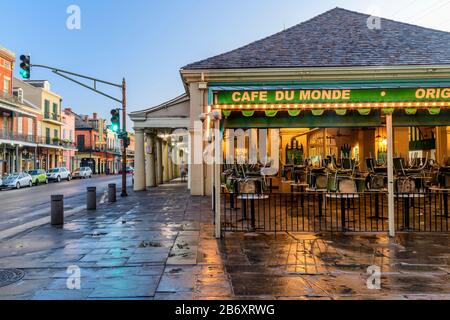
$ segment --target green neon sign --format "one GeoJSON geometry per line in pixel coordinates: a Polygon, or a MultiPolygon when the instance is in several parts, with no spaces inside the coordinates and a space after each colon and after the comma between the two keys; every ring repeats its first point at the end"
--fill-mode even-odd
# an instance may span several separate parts
{"type": "Polygon", "coordinates": [[[215,93],[215,104],[221,105],[272,104],[305,104],[328,103],[374,103],[407,102],[450,102],[450,88],[387,88],[385,89],[297,89],[293,90],[229,91],[222,91],[215,93]]]}

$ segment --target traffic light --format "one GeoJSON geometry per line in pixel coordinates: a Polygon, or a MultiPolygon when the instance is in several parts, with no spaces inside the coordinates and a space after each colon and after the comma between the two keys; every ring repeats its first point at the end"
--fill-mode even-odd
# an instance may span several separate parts
{"type": "Polygon", "coordinates": [[[124,148],[128,148],[130,145],[130,138],[128,136],[127,134],[123,141],[124,148]]]}
{"type": "Polygon", "coordinates": [[[127,148],[130,144],[130,139],[128,135],[128,132],[120,132],[118,136],[120,140],[122,140],[123,143],[122,144],[124,148],[127,148]]]}
{"type": "Polygon", "coordinates": [[[20,58],[21,62],[20,66],[21,70],[20,69],[20,74],[23,79],[30,79],[31,73],[31,59],[29,55],[21,55],[20,58]]]}
{"type": "Polygon", "coordinates": [[[113,132],[118,133],[120,130],[120,114],[118,109],[113,109],[111,112],[111,128],[113,132]]]}

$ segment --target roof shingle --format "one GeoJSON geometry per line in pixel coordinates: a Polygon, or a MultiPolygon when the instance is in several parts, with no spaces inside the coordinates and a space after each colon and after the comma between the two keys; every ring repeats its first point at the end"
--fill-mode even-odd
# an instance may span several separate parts
{"type": "Polygon", "coordinates": [[[210,69],[272,68],[313,67],[383,66],[414,65],[443,65],[450,64],[450,33],[385,19],[381,19],[381,30],[371,29],[367,26],[368,15],[339,8],[335,8],[314,18],[283,31],[235,50],[185,66],[183,70],[210,69]]]}

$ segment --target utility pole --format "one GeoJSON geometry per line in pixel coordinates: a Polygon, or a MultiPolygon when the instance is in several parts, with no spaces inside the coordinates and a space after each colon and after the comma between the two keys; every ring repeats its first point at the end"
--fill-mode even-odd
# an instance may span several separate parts
{"type": "MultiPolygon", "coordinates": [[[[126,184],[127,174],[126,170],[127,164],[127,148],[126,144],[124,140],[122,140],[123,141],[122,158],[122,190],[121,195],[122,197],[126,197],[128,196],[126,188],[126,184]]],[[[122,110],[123,120],[122,129],[125,134],[126,132],[126,99],[126,82],[125,78],[123,78],[122,85],[122,110]]]]}

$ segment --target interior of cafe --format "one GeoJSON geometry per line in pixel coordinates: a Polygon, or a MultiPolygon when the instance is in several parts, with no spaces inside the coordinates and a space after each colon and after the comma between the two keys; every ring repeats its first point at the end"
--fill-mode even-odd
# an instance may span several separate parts
{"type": "Polygon", "coordinates": [[[448,157],[447,128],[448,110],[436,108],[393,108],[389,109],[365,108],[349,108],[341,110],[337,104],[334,108],[319,107],[298,110],[294,105],[285,104],[268,110],[264,105],[234,105],[222,106],[224,138],[222,143],[225,163],[221,168],[223,219],[230,230],[244,229],[273,231],[273,229],[297,231],[347,230],[358,231],[384,231],[388,229],[389,167],[393,168],[393,193],[396,224],[400,231],[448,229],[449,214],[448,197],[450,189],[450,165],[448,157]],[[387,120],[390,116],[392,134],[389,138],[387,120]],[[392,142],[392,162],[389,161],[389,146],[392,142]]]}

